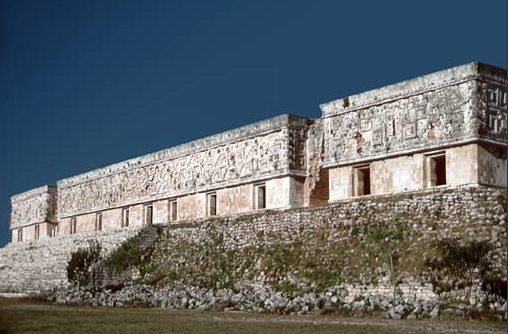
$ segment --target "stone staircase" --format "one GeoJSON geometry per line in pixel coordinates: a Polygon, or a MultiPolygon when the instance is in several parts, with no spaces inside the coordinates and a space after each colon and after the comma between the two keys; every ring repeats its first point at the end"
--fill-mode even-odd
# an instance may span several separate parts
{"type": "Polygon", "coordinates": [[[126,240],[141,232],[140,229],[126,229],[108,232],[87,232],[71,235],[63,235],[31,242],[11,243],[0,249],[0,292],[38,292],[68,285],[66,269],[71,253],[81,247],[87,247],[89,241],[96,240],[101,243],[104,254],[108,254],[126,240]]]}

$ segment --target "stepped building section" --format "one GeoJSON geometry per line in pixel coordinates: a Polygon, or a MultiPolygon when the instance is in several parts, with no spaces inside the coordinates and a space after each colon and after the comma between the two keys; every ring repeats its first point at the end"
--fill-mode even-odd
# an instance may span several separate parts
{"type": "Polygon", "coordinates": [[[507,187],[507,105],[506,70],[475,62],[322,104],[322,117],[318,119],[284,115],[58,181],[56,187],[44,186],[13,196],[11,218],[12,243],[98,231],[105,233],[121,230],[134,230],[146,225],[161,224],[219,216],[233,215],[269,209],[282,209],[323,205],[362,196],[385,195],[436,188],[455,188],[465,186],[484,186],[507,187]]]}
{"type": "Polygon", "coordinates": [[[390,194],[439,186],[454,187],[471,184],[506,186],[506,162],[507,108],[506,71],[482,64],[472,63],[334,101],[321,105],[323,126],[324,156],[320,166],[324,173],[328,172],[330,201],[371,194],[375,195],[390,194]]]}

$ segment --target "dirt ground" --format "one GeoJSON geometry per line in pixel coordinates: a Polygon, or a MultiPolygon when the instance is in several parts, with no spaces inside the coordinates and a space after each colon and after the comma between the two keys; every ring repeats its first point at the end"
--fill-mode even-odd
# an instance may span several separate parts
{"type": "Polygon", "coordinates": [[[422,334],[437,333],[499,334],[506,333],[506,323],[500,321],[444,320],[402,320],[384,319],[380,317],[344,317],[333,315],[306,315],[298,316],[274,315],[234,312],[220,312],[142,308],[118,308],[67,306],[61,306],[44,303],[0,299],[0,333],[66,333],[70,331],[74,333],[162,333],[238,333],[242,334],[253,333],[290,333],[294,334],[315,333],[354,333],[383,334],[394,333],[401,334],[418,333],[422,334]]]}

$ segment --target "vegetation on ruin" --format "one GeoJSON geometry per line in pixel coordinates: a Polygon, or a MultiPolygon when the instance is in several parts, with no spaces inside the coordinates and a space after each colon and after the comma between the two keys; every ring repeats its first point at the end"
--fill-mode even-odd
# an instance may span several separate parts
{"type": "Polygon", "coordinates": [[[95,279],[97,270],[93,267],[100,263],[101,257],[102,246],[96,239],[88,242],[88,247],[81,247],[76,251],[71,253],[71,258],[68,263],[66,270],[67,270],[67,277],[69,281],[80,286],[95,284],[95,279]]]}
{"type": "Polygon", "coordinates": [[[363,227],[363,233],[359,233],[359,229],[355,224],[353,227],[352,234],[358,238],[363,236],[363,240],[371,240],[379,251],[384,257],[389,269],[389,279],[393,289],[392,298],[395,303],[398,282],[399,258],[408,246],[404,243],[405,229],[407,229],[406,225],[400,223],[397,217],[392,224],[380,223],[369,225],[363,227]]]}
{"type": "MultiPolygon", "coordinates": [[[[461,272],[453,271],[452,258],[460,256],[460,252],[451,253],[446,261],[442,262],[439,252],[444,250],[444,241],[440,244],[423,241],[421,232],[411,229],[404,219],[398,217],[392,224],[376,223],[366,225],[338,226],[333,229],[310,229],[302,230],[302,235],[289,241],[276,240],[277,236],[267,233],[257,233],[255,245],[239,248],[229,247],[218,227],[220,222],[207,225],[207,229],[199,241],[178,237],[170,233],[163,234],[148,248],[141,251],[137,237],[128,240],[105,260],[104,265],[119,272],[133,268],[138,268],[143,281],[162,284],[173,281],[213,289],[229,288],[238,290],[257,280],[263,281],[274,289],[291,295],[308,291],[326,291],[344,283],[377,284],[385,277],[394,288],[394,299],[397,286],[406,277],[418,277],[439,268],[443,274],[447,269],[450,275],[459,279],[470,279],[461,272]],[[450,264],[447,268],[445,262],[450,264]]],[[[450,240],[447,245],[454,244],[450,240]]]]}
{"type": "Polygon", "coordinates": [[[480,280],[482,288],[492,294],[500,297],[506,299],[506,279],[502,279],[504,274],[493,268],[489,255],[494,249],[493,245],[485,240],[470,240],[465,242],[455,238],[448,238],[439,240],[433,243],[437,253],[435,257],[426,260],[426,264],[436,273],[431,277],[435,286],[439,285],[442,290],[450,290],[454,287],[442,282],[442,277],[445,275],[456,278],[459,283],[464,285],[468,290],[467,298],[469,296],[475,280],[480,280]]]}
{"type": "Polygon", "coordinates": [[[106,268],[116,273],[122,273],[126,271],[134,269],[139,270],[140,275],[143,276],[153,271],[155,269],[151,266],[151,262],[150,260],[152,255],[153,249],[152,245],[148,245],[147,247],[142,247],[144,237],[141,233],[128,239],[117,248],[107,257],[103,263],[104,268],[106,268]]]}
{"type": "MultiPolygon", "coordinates": [[[[503,245],[475,243],[475,240],[491,240],[491,231],[483,227],[480,222],[472,221],[467,224],[450,216],[449,209],[439,202],[433,203],[420,212],[411,209],[387,214],[384,204],[388,199],[381,196],[373,206],[369,201],[356,200],[357,209],[345,208],[337,212],[343,218],[343,223],[320,221],[312,224],[280,226],[275,230],[267,229],[253,230],[259,217],[251,214],[234,219],[223,220],[216,218],[196,223],[170,225],[162,229],[157,238],[147,244],[142,235],[129,239],[103,261],[104,267],[119,272],[137,269],[141,276],[139,282],[163,285],[170,282],[175,282],[212,289],[228,288],[237,291],[249,288],[254,283],[261,283],[285,294],[292,295],[308,292],[323,292],[337,289],[343,283],[365,285],[392,284],[394,298],[398,298],[398,286],[406,280],[432,283],[437,294],[470,286],[473,275],[484,273],[482,280],[485,291],[493,291],[499,287],[502,274],[492,270],[495,259],[502,258],[503,245]],[[243,236],[243,231],[249,232],[248,236],[243,236]],[[443,234],[449,239],[440,239],[443,234]],[[459,245],[464,248],[452,248],[459,245]]],[[[295,214],[316,209],[295,209],[295,214]]],[[[265,218],[270,222],[274,219],[270,212],[265,218]]],[[[494,205],[499,205],[504,198],[499,197],[494,205]]],[[[405,200],[401,194],[397,200],[405,200]]]]}
{"type": "Polygon", "coordinates": [[[390,282],[397,282],[395,266],[415,273],[422,265],[416,267],[413,259],[405,259],[399,262],[399,247],[407,247],[407,241],[401,239],[404,232],[402,224],[398,223],[392,227],[385,225],[374,225],[358,230],[358,226],[339,226],[335,229],[312,229],[302,230],[302,237],[289,241],[276,241],[277,236],[270,233],[257,233],[256,246],[248,246],[237,249],[229,248],[223,237],[213,225],[208,225],[207,238],[197,242],[175,238],[169,233],[158,241],[153,252],[152,265],[156,270],[151,274],[146,276],[146,280],[153,280],[154,275],[162,282],[173,281],[215,289],[226,288],[238,289],[244,283],[261,280],[270,285],[276,290],[289,294],[308,291],[325,291],[346,282],[355,283],[374,283],[382,273],[375,270],[382,267],[385,275],[390,275],[390,282]]]}

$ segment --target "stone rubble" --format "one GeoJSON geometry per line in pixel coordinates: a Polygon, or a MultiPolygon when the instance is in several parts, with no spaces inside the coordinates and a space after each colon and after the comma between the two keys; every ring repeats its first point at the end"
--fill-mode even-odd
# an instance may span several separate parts
{"type": "MultiPolygon", "coordinates": [[[[48,300],[57,304],[117,307],[154,307],[159,308],[227,311],[245,311],[278,314],[302,314],[315,313],[324,314],[335,313],[353,316],[361,316],[379,314],[386,318],[397,319],[410,319],[437,318],[441,316],[465,316],[470,312],[483,310],[485,305],[479,304],[470,306],[462,303],[453,308],[442,309],[446,304],[436,299],[428,300],[409,298],[398,298],[394,304],[391,298],[381,294],[371,294],[361,295],[350,298],[344,295],[344,290],[340,289],[330,290],[318,293],[311,292],[298,294],[291,296],[280,292],[276,292],[266,287],[237,291],[230,289],[213,290],[174,283],[162,288],[156,288],[150,285],[139,284],[127,285],[118,290],[106,289],[99,291],[71,288],[59,290],[49,296],[48,300]]],[[[498,300],[489,304],[490,310],[498,314],[499,318],[506,320],[506,314],[507,304],[505,300],[498,300]]]]}
{"type": "MultiPolygon", "coordinates": [[[[450,292],[430,283],[428,273],[414,276],[404,274],[398,288],[402,292],[393,305],[387,269],[381,262],[375,267],[356,268],[363,254],[343,254],[351,257],[352,261],[341,268],[346,275],[354,269],[361,274],[354,282],[347,275],[337,288],[326,288],[320,292],[308,285],[292,294],[276,291],[270,284],[278,282],[287,282],[299,287],[299,278],[293,268],[286,268],[284,272],[274,273],[263,267],[258,268],[257,261],[263,257],[241,259],[240,252],[245,246],[261,249],[275,243],[283,245],[300,240],[304,249],[302,254],[306,257],[312,246],[324,247],[324,243],[346,244],[352,240],[353,226],[380,222],[387,223],[399,221],[409,226],[415,244],[427,244],[437,238],[466,237],[471,233],[475,239],[485,239],[495,247],[490,257],[494,266],[504,268],[506,261],[506,189],[480,187],[458,189],[445,189],[429,192],[416,192],[395,196],[375,196],[337,203],[322,207],[276,211],[267,210],[256,214],[187,222],[164,226],[154,253],[155,263],[170,265],[167,270],[181,270],[192,255],[204,262],[215,248],[197,248],[203,244],[215,247],[214,238],[218,238],[223,248],[220,252],[234,251],[236,260],[255,261],[245,276],[251,275],[251,282],[225,282],[232,277],[242,278],[244,274],[220,278],[222,285],[234,286],[234,290],[217,288],[213,289],[200,288],[198,284],[181,281],[186,284],[170,283],[162,289],[147,285],[128,285],[123,288],[97,291],[85,290],[77,291],[68,287],[65,270],[71,253],[95,239],[101,243],[106,254],[131,237],[140,233],[139,229],[126,229],[113,232],[89,232],[68,236],[55,237],[28,243],[10,244],[0,250],[0,292],[36,292],[58,290],[49,298],[59,303],[104,306],[146,306],[176,308],[215,309],[297,314],[335,311],[359,315],[379,312],[390,318],[410,319],[446,315],[462,315],[488,309],[506,319],[506,300],[492,299],[485,305],[485,293],[478,288],[473,289],[470,299],[455,286],[450,292]],[[311,236],[324,235],[324,240],[311,236]],[[453,305],[448,301],[460,301],[453,305]],[[172,251],[177,257],[171,258],[172,251]]],[[[426,255],[412,251],[410,255],[417,261],[426,255]]],[[[453,279],[444,277],[445,283],[454,287],[453,279]]],[[[204,264],[199,261],[195,263],[198,268],[204,264]]]]}

